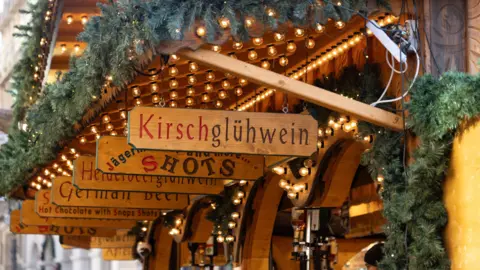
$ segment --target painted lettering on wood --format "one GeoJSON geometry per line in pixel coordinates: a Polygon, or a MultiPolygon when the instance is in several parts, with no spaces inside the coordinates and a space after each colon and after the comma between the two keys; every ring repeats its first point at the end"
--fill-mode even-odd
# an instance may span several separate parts
{"type": "Polygon", "coordinates": [[[97,140],[97,145],[96,168],[104,173],[121,174],[152,175],[166,176],[189,177],[243,180],[255,180],[263,176],[264,170],[264,156],[259,156],[225,153],[180,152],[172,152],[145,150],[137,149],[128,144],[127,137],[105,136],[97,140]]]}
{"type": "MultiPolygon", "coordinates": [[[[56,226],[77,226],[82,227],[103,228],[126,229],[131,229],[136,225],[136,221],[132,220],[104,219],[95,219],[73,218],[52,218],[40,217],[35,211],[35,201],[31,200],[27,200],[22,203],[21,216],[21,222],[26,225],[39,225],[46,224],[56,226]]],[[[120,231],[124,230],[117,230],[116,236],[120,231]]]]}
{"type": "Polygon", "coordinates": [[[191,151],[272,155],[309,156],[317,150],[317,136],[318,122],[312,117],[307,115],[293,114],[256,113],[211,110],[176,109],[149,107],[137,107],[129,111],[128,142],[139,149],[146,149],[184,151],[191,151]]]}
{"type": "Polygon", "coordinates": [[[13,210],[10,216],[10,229],[12,233],[19,234],[33,234],[56,235],[64,235],[87,236],[100,236],[104,237],[115,236],[116,232],[114,229],[100,228],[83,227],[73,226],[56,226],[47,224],[37,225],[26,225],[21,222],[21,215],[20,210],[13,210]]]}
{"type": "Polygon", "coordinates": [[[51,192],[50,190],[41,190],[36,193],[35,200],[35,212],[42,217],[52,217],[57,218],[61,217],[70,218],[81,218],[104,219],[117,219],[140,220],[154,220],[161,215],[161,210],[155,209],[114,208],[100,207],[79,207],[59,206],[52,204],[50,200],[51,192]]]}
{"type": "Polygon", "coordinates": [[[182,209],[189,205],[189,199],[188,195],[182,194],[175,194],[148,192],[115,191],[105,190],[82,190],[78,189],[72,185],[71,177],[57,177],[53,182],[51,190],[51,202],[56,205],[67,206],[101,207],[128,208],[157,209],[182,209]]]}
{"type": "Polygon", "coordinates": [[[92,237],[91,240],[90,247],[93,248],[131,248],[134,246],[135,242],[136,239],[134,235],[124,235],[122,236],[118,236],[107,238],[109,237],[92,237]]]}
{"type": "Polygon", "coordinates": [[[133,250],[131,246],[130,248],[108,248],[102,249],[102,256],[103,260],[109,261],[112,260],[120,260],[118,261],[127,260],[134,260],[133,253],[132,255],[133,250]]]}
{"type": "Polygon", "coordinates": [[[171,193],[200,194],[218,194],[223,191],[224,187],[223,180],[218,179],[169,176],[137,175],[109,174],[105,174],[95,169],[95,157],[81,156],[74,162],[73,183],[79,189],[105,190],[154,192],[171,193]]]}

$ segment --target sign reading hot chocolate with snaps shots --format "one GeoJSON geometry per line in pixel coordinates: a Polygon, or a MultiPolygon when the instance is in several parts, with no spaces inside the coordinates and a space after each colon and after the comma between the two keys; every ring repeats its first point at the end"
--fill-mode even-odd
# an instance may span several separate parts
{"type": "Polygon", "coordinates": [[[150,192],[173,193],[198,194],[218,194],[224,190],[224,180],[211,178],[182,177],[172,176],[136,175],[114,174],[106,174],[95,169],[95,157],[81,156],[74,161],[74,169],[72,182],[77,189],[82,189],[124,191],[137,191],[150,192]]]}
{"type": "Polygon", "coordinates": [[[188,206],[189,202],[189,197],[185,194],[175,194],[152,192],[111,191],[109,190],[80,190],[73,186],[71,177],[57,177],[53,182],[51,190],[51,202],[56,205],[67,206],[102,207],[111,207],[153,209],[182,209],[188,206]]]}
{"type": "Polygon", "coordinates": [[[255,180],[263,176],[264,170],[264,156],[226,153],[179,152],[155,151],[137,149],[128,144],[126,137],[109,136],[105,136],[97,140],[97,145],[96,168],[104,173],[121,174],[154,175],[165,176],[188,177],[242,180],[255,180]]]}
{"type": "Polygon", "coordinates": [[[255,113],[216,110],[205,110],[151,107],[136,107],[129,112],[128,139],[129,143],[139,149],[153,149],[157,150],[238,153],[264,155],[309,156],[317,150],[317,141],[318,123],[314,118],[308,115],[296,114],[255,113]]]}
{"type": "Polygon", "coordinates": [[[50,200],[51,194],[51,190],[39,190],[35,195],[35,210],[38,215],[44,217],[52,217],[57,218],[61,217],[70,218],[80,218],[103,219],[124,219],[141,221],[142,220],[154,220],[162,214],[161,210],[155,209],[129,208],[105,207],[86,207],[62,206],[54,205],[50,200]]]}
{"type": "Polygon", "coordinates": [[[10,229],[12,233],[19,234],[32,234],[55,235],[87,236],[112,237],[116,235],[116,229],[104,228],[81,227],[79,226],[56,226],[45,223],[40,225],[26,225],[21,222],[21,214],[20,210],[13,210],[10,216],[10,229]]]}

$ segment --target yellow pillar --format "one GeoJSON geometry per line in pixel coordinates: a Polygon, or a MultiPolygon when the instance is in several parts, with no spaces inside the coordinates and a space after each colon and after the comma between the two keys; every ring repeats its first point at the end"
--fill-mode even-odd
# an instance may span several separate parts
{"type": "Polygon", "coordinates": [[[448,224],[445,233],[445,240],[449,256],[452,263],[451,269],[479,269],[480,261],[480,139],[480,120],[464,129],[464,132],[454,140],[451,163],[449,173],[446,181],[444,185],[444,200],[448,213],[448,224]]]}

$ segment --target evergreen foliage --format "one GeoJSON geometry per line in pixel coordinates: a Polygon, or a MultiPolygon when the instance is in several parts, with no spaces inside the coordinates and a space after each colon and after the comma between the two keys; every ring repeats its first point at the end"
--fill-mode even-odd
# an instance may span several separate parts
{"type": "MultiPolygon", "coordinates": [[[[331,3],[306,0],[267,0],[263,1],[249,0],[214,0],[208,1],[186,0],[158,0],[148,1],[134,0],[132,1],[113,1],[108,4],[99,4],[103,16],[91,18],[79,39],[89,44],[81,57],[71,59],[70,69],[59,82],[46,86],[42,97],[28,111],[26,119],[29,128],[27,132],[14,130],[10,134],[10,142],[0,150],[0,195],[4,195],[13,189],[23,184],[35,173],[34,168],[39,168],[54,160],[63,143],[73,138],[75,134],[73,126],[79,123],[87,109],[91,106],[93,96],[100,96],[106,77],[111,76],[113,86],[123,89],[136,76],[135,69],[138,65],[136,56],[150,50],[156,53],[156,48],[164,42],[175,40],[182,40],[186,33],[192,32],[195,22],[204,23],[207,32],[206,41],[213,42],[223,31],[218,24],[218,19],[222,17],[229,18],[233,37],[238,40],[245,40],[249,38],[249,30],[244,24],[244,18],[250,17],[267,26],[266,30],[274,30],[283,23],[290,22],[299,27],[313,26],[317,23],[325,23],[329,18],[347,21],[353,14],[331,3]],[[265,16],[265,7],[273,8],[277,14],[276,18],[265,16]]],[[[366,0],[342,0],[343,5],[355,10],[366,11],[366,0]]],[[[17,102],[19,107],[26,107],[27,101],[19,98],[17,102]]],[[[22,113],[17,113],[16,122],[23,120],[22,113]]],[[[17,87],[26,93],[27,86],[22,85],[17,87]]],[[[44,22],[35,21],[35,27],[40,27],[44,22]]],[[[46,0],[39,0],[44,4],[46,0]]]]}

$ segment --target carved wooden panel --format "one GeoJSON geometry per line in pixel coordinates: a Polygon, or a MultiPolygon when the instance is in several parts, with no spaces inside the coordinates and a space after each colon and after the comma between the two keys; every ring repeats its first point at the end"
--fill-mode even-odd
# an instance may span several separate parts
{"type": "Polygon", "coordinates": [[[430,27],[428,35],[430,40],[431,52],[431,70],[432,74],[437,75],[449,70],[466,71],[466,54],[465,50],[466,44],[466,0],[430,0],[429,4],[430,10],[430,27]]]}
{"type": "Polygon", "coordinates": [[[467,49],[468,73],[475,74],[479,72],[479,67],[478,63],[480,59],[480,0],[468,0],[467,3],[468,10],[467,31],[467,49]]]}

